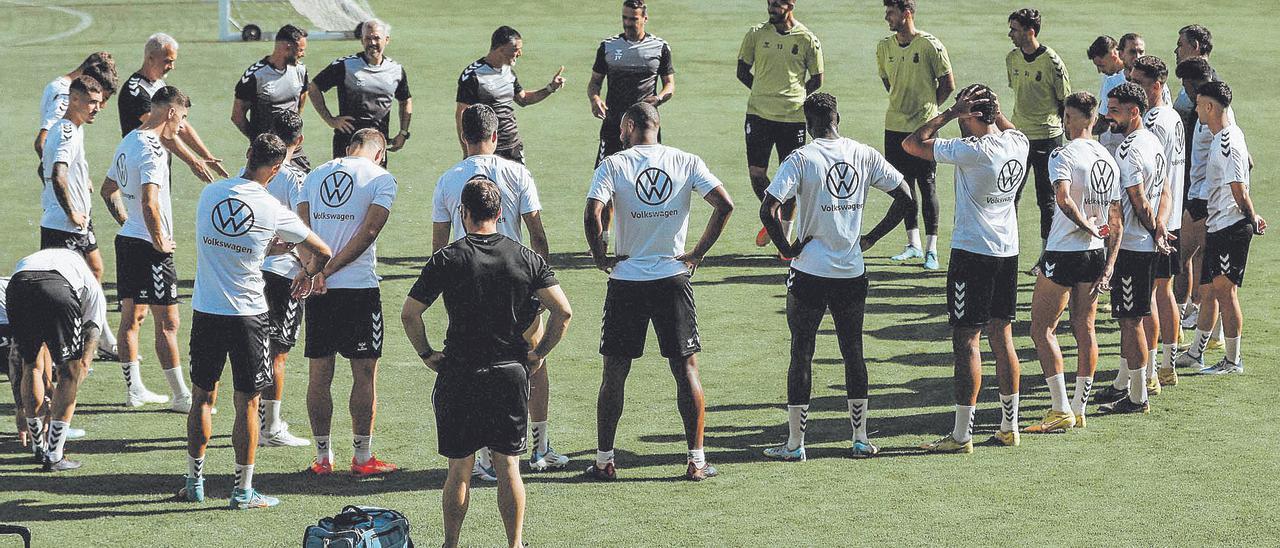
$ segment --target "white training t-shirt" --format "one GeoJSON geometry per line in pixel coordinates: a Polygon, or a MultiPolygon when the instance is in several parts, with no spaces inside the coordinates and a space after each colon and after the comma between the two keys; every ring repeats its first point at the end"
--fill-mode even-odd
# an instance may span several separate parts
{"type": "MultiPolygon", "coordinates": [[[[314,169],[305,179],[299,204],[305,203],[309,205],[310,216],[307,220],[312,230],[332,249],[335,256],[351,241],[364,221],[370,206],[375,205],[390,211],[397,193],[397,182],[389,172],[366,158],[353,156],[332,160],[314,169]]],[[[375,272],[376,258],[376,241],[356,259],[326,279],[326,285],[333,289],[361,289],[378,287],[379,279],[375,272]]]]}
{"type": "Polygon", "coordinates": [[[146,185],[156,185],[161,223],[164,235],[173,239],[169,153],[155,132],[138,129],[127,134],[116,149],[113,162],[108,170],[107,177],[117,182],[129,217],[119,230],[118,235],[143,240],[154,244],[143,215],[142,189],[146,185]]]}
{"type": "Polygon", "coordinates": [[[1171,195],[1171,206],[1166,226],[1169,231],[1179,230],[1181,226],[1185,185],[1185,129],[1180,115],[1170,106],[1161,106],[1150,109],[1144,116],[1144,126],[1156,136],[1163,148],[1165,162],[1164,171],[1171,195]]]}
{"type": "MultiPolygon", "coordinates": [[[[1091,138],[1072,139],[1065,145],[1054,150],[1049,157],[1048,168],[1051,179],[1056,187],[1060,181],[1069,181],[1069,194],[1083,216],[1097,225],[1108,223],[1111,204],[1122,197],[1118,182],[1119,168],[1104,146],[1091,138]]],[[[1055,207],[1045,251],[1071,252],[1105,248],[1105,240],[1094,237],[1071,220],[1059,207],[1055,207]]]]}
{"type": "Polygon", "coordinates": [[[1140,188],[1151,208],[1153,217],[1159,217],[1160,198],[1165,185],[1166,163],[1164,156],[1164,146],[1152,132],[1144,128],[1138,128],[1127,136],[1116,151],[1115,157],[1119,168],[1120,184],[1125,196],[1121,201],[1124,213],[1121,249],[1140,252],[1153,252],[1157,251],[1153,234],[1141,223],[1131,200],[1128,196],[1128,189],[1136,186],[1140,188]]]}
{"type": "Polygon", "coordinates": [[[15,274],[22,271],[39,272],[55,271],[65,279],[79,299],[82,313],[81,319],[85,322],[91,321],[101,329],[107,329],[106,316],[106,298],[98,281],[80,254],[72,250],[57,248],[52,248],[36,252],[20,260],[14,270],[15,274]]]}
{"type": "Polygon", "coordinates": [[[1029,141],[1022,132],[1013,129],[991,133],[980,137],[934,140],[934,154],[937,162],[955,165],[955,226],[950,247],[978,254],[997,257],[1010,257],[1018,255],[1018,229],[1015,204],[1016,193],[1026,174],[1029,141]]]}
{"type": "MultiPolygon", "coordinates": [[[[1197,121],[1192,143],[1189,198],[1208,200],[1209,192],[1206,184],[1208,164],[1210,158],[1209,153],[1215,136],[1206,124],[1197,121]]],[[[1235,125],[1234,111],[1228,106],[1225,110],[1224,126],[1231,126],[1235,125]]]]}
{"type": "Polygon", "coordinates": [[[866,272],[860,245],[863,216],[869,186],[888,193],[904,182],[903,176],[875,149],[847,138],[817,139],[791,153],[779,168],[766,192],[782,202],[797,198],[797,239],[813,238],[790,264],[792,268],[811,275],[832,278],[857,278],[866,272]]]}
{"type": "MultiPolygon", "coordinates": [[[[287,161],[281,168],[266,187],[268,192],[283,206],[291,211],[296,211],[296,206],[300,198],[306,173],[295,164],[287,161]]],[[[302,267],[297,256],[293,251],[287,253],[267,256],[264,260],[262,270],[288,278],[295,278],[302,267]]]]}
{"type": "Polygon", "coordinates": [[[1247,190],[1250,185],[1249,154],[1243,132],[1238,126],[1229,125],[1216,134],[1210,148],[1205,191],[1209,216],[1206,221],[1206,231],[1217,232],[1246,219],[1235,198],[1231,188],[1231,183],[1242,182],[1247,190]]]}
{"type": "Polygon", "coordinates": [[[615,254],[630,258],[617,264],[610,275],[611,279],[638,281],[651,281],[688,273],[684,263],[675,259],[684,253],[692,191],[704,196],[723,184],[709,170],[700,157],[666,145],[650,144],[635,146],[606,158],[596,170],[586,198],[605,203],[614,202],[615,254]]]}
{"type": "Polygon", "coordinates": [[[66,163],[68,180],[67,197],[70,208],[89,217],[91,210],[91,185],[84,148],[84,133],[83,128],[64,118],[57,121],[51,128],[46,137],[43,150],[42,165],[44,184],[41,200],[43,211],[41,222],[42,227],[80,234],[88,233],[87,227],[76,227],[57,201],[52,178],[53,168],[56,163],[66,163]]]}
{"type": "Polygon", "coordinates": [[[274,236],[287,243],[297,243],[306,239],[312,232],[292,211],[282,205],[258,182],[237,177],[207,184],[201,193],[196,210],[196,245],[197,267],[192,308],[203,313],[230,316],[246,316],[263,314],[268,311],[261,268],[268,247],[274,236]]]}
{"type": "Polygon", "coordinates": [[[60,76],[49,83],[44,89],[41,102],[41,129],[48,130],[59,120],[64,116],[69,103],[69,98],[71,79],[64,76],[60,76]]]}
{"type": "Polygon", "coordinates": [[[484,178],[496,184],[501,196],[502,211],[498,219],[497,232],[517,242],[522,242],[522,215],[542,210],[535,183],[528,169],[522,164],[494,155],[475,155],[460,161],[442,175],[437,182],[433,195],[432,222],[449,222],[451,226],[451,241],[455,241],[467,235],[461,216],[461,193],[466,184],[474,178],[484,178]]]}

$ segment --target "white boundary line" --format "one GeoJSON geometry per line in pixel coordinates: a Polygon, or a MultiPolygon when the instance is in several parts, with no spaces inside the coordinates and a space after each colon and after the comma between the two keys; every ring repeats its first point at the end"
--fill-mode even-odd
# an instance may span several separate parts
{"type": "Polygon", "coordinates": [[[57,34],[34,40],[12,44],[10,47],[25,46],[57,41],[72,36],[81,32],[88,28],[93,24],[94,20],[92,16],[85,12],[65,7],[34,4],[19,0],[0,0],[1,2],[24,7],[36,7],[43,8],[67,14],[78,18],[79,22],[75,27],[57,34]]]}

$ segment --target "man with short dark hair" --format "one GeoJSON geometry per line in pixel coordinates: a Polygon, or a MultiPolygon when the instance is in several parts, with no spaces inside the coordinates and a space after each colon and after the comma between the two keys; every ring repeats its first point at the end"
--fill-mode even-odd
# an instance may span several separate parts
{"type": "Polygon", "coordinates": [[[1156,256],[1170,252],[1167,223],[1172,203],[1161,142],[1152,132],[1144,127],[1142,118],[1149,106],[1145,90],[1131,82],[1114,88],[1108,95],[1109,115],[1115,128],[1126,137],[1116,151],[1115,158],[1119,168],[1119,184],[1126,197],[1121,200],[1124,209],[1123,234],[1115,265],[1114,281],[1111,287],[1111,309],[1120,326],[1120,365],[1116,380],[1097,394],[1100,414],[1149,412],[1147,373],[1150,348],[1160,327],[1157,318],[1151,317],[1156,256]]]}
{"type": "MultiPolygon", "coordinates": [[[[130,76],[118,101],[118,111],[122,137],[142,125],[150,113],[153,94],[166,86],[164,79],[175,66],[179,45],[170,35],[157,33],[149,37],[144,46],[143,62],[141,68],[130,76]]],[[[229,176],[219,159],[212,154],[200,138],[194,127],[187,121],[173,138],[161,135],[160,139],[166,148],[189,166],[195,176],[203,182],[212,182],[217,174],[224,178],[229,176]]]]}
{"type": "MultiPolygon", "coordinates": [[[[1117,45],[1118,50],[1118,54],[1124,64],[1124,71],[1127,81],[1131,81],[1130,74],[1137,59],[1146,55],[1145,44],[1145,40],[1140,34],[1131,32],[1122,35],[1117,45]]],[[[1162,91],[1163,104],[1172,104],[1172,98],[1167,88],[1162,91]]],[[[1148,102],[1155,102],[1152,98],[1148,102]]]]}
{"type": "Polygon", "coordinates": [[[456,121],[459,141],[465,157],[466,143],[462,133],[462,113],[469,105],[482,103],[492,107],[499,119],[497,155],[523,164],[525,160],[523,143],[519,134],[513,106],[527,107],[542,101],[565,85],[562,65],[547,85],[537,91],[527,91],[520,84],[514,70],[515,63],[523,53],[523,40],[519,32],[512,28],[504,25],[495,30],[491,37],[491,44],[488,54],[469,65],[461,74],[458,81],[456,97],[456,121]]]}
{"type": "Polygon", "coordinates": [[[1109,289],[1121,237],[1123,216],[1117,166],[1110,152],[1091,138],[1099,101],[1088,92],[1078,91],[1065,99],[1064,128],[1069,141],[1050,155],[1049,170],[1055,181],[1056,208],[1052,229],[1039,265],[1039,271],[1033,293],[1031,335],[1050,395],[1051,407],[1041,421],[1024,429],[1025,433],[1055,433],[1086,426],[1086,410],[1098,361],[1098,346],[1095,328],[1098,294],[1109,289]],[[1070,307],[1070,327],[1077,346],[1077,363],[1074,396],[1068,401],[1062,351],[1055,332],[1061,316],[1070,307]]]}
{"type": "MultiPolygon", "coordinates": [[[[770,182],[768,171],[770,151],[776,150],[779,164],[794,150],[805,144],[806,132],[803,105],[804,97],[820,88],[823,83],[824,64],[820,41],[807,27],[796,20],[794,13],[796,0],[767,0],[768,20],[750,28],[745,35],[739,50],[736,75],[738,80],[750,90],[744,127],[748,171],[753,192],[762,202],[770,182]]],[[[782,213],[784,231],[789,235],[795,208],[794,200],[785,204],[782,213]]],[[[765,247],[771,240],[763,226],[755,238],[756,247],[765,247]]]]}
{"type": "Polygon", "coordinates": [[[405,301],[400,316],[410,342],[427,367],[438,373],[433,396],[440,453],[449,459],[448,475],[443,491],[445,547],[457,546],[469,499],[468,493],[475,451],[486,448],[497,454],[493,461],[498,482],[498,502],[510,547],[522,547],[525,494],[519,471],[519,455],[524,452],[530,376],[533,370],[545,367],[545,359],[562,338],[573,312],[550,267],[540,255],[502,234],[499,227],[506,206],[499,186],[487,178],[473,178],[465,184],[460,194],[460,215],[467,235],[433,253],[405,301]],[[442,295],[450,321],[443,351],[434,351],[428,341],[422,316],[437,298],[442,295]],[[536,347],[522,335],[537,323],[541,305],[551,311],[546,331],[536,347]]]}
{"type": "MultiPolygon", "coordinates": [[[[466,236],[466,229],[462,220],[462,194],[470,181],[481,179],[494,182],[499,190],[504,205],[496,227],[500,233],[517,242],[523,242],[522,222],[529,233],[529,247],[545,261],[549,255],[549,247],[541,216],[542,207],[533,178],[525,166],[495,155],[498,122],[496,114],[488,105],[474,104],[463,111],[463,136],[468,148],[468,157],[452,167],[439,178],[433,194],[433,223],[432,250],[438,250],[466,236]]],[[[554,451],[550,445],[548,428],[549,380],[546,367],[539,367],[530,375],[529,418],[534,447],[530,459],[530,469],[535,472],[562,468],[569,462],[569,458],[554,451]]],[[[476,460],[475,476],[490,481],[496,480],[488,451],[483,448],[476,460]]],[[[543,323],[540,315],[524,334],[530,346],[536,346],[543,335],[543,323]]]]}
{"type": "Polygon", "coordinates": [[[623,149],[619,130],[622,114],[634,103],[644,101],[659,107],[672,98],[675,88],[675,80],[671,49],[665,40],[646,32],[648,16],[645,0],[623,0],[622,5],[623,32],[602,40],[597,50],[587,93],[593,115],[603,121],[600,131],[600,145],[595,164],[599,166],[603,159],[623,149]],[[600,92],[607,78],[609,87],[607,95],[602,99],[600,92]]]}
{"type": "Polygon", "coordinates": [[[128,133],[115,150],[113,162],[102,185],[101,194],[111,215],[121,226],[115,241],[117,293],[120,299],[119,355],[126,387],[125,407],[139,407],[145,404],[171,402],[171,410],[185,414],[190,412],[191,395],[183,380],[177,341],[179,324],[178,278],[174,261],[175,239],[171,198],[170,154],[162,142],[177,139],[187,121],[190,101],[186,94],[171,85],[157,89],[148,100],[150,110],[143,124],[128,133]],[[139,330],[149,310],[155,316],[155,351],[170,388],[170,397],[158,396],[147,389],[141,375],[139,359],[139,330]]]}
{"type": "Polygon", "coordinates": [[[412,116],[412,100],[404,66],[384,54],[391,39],[389,25],[377,18],[362,23],[360,38],[363,48],[362,52],[335,60],[318,74],[308,87],[308,95],[321,119],[334,130],[332,145],[332,158],[344,157],[352,134],[359,129],[376,128],[389,143],[388,152],[394,152],[403,148],[410,135],[409,129],[412,116]],[[323,92],[338,87],[339,116],[333,116],[326,103],[323,92]],[[399,104],[399,131],[393,138],[389,132],[390,111],[393,99],[399,104]]]}
{"type": "Polygon", "coordinates": [[[257,409],[260,391],[272,381],[268,338],[268,307],[263,291],[261,267],[265,254],[282,252],[300,243],[307,258],[298,292],[313,290],[312,275],[324,268],[332,252],[294,213],[283,206],[264,188],[287,159],[288,149],[278,137],[268,134],[257,136],[250,146],[243,176],[212,183],[203,188],[196,209],[196,271],[190,350],[193,403],[187,422],[187,476],[178,497],[195,503],[204,501],[204,464],[206,447],[212,435],[211,412],[224,366],[230,361],[234,390],[235,421],[231,439],[235,454],[235,484],[229,504],[232,509],[249,509],[275,506],[280,500],[259,493],[251,486],[259,429],[257,409]]]}
{"type": "Polygon", "coordinates": [[[80,76],[71,82],[67,109],[63,117],[49,129],[43,148],[43,168],[44,188],[41,199],[43,210],[40,227],[40,248],[67,248],[81,254],[97,279],[101,280],[104,267],[91,220],[91,183],[86,158],[84,140],[84,126],[93,122],[105,103],[105,93],[98,81],[88,76],[80,76]]]}
{"type": "Polygon", "coordinates": [[[595,172],[584,212],[584,228],[595,266],[609,275],[599,351],[605,361],[597,406],[597,455],[586,475],[605,482],[616,479],[614,448],[617,426],[623,410],[625,382],[634,359],[642,356],[649,324],[653,323],[661,351],[676,381],[677,403],[684,427],[688,455],[685,478],[697,482],[717,475],[716,469],[707,463],[703,447],[705,404],[696,357],[701,345],[690,277],[722,233],[734,205],[720,182],[699,157],[658,143],[659,115],[656,107],[644,102],[630,106],[621,123],[622,140],[629,148],[606,159],[595,172]],[[692,195],[696,190],[714,209],[696,246],[689,251],[684,250],[692,195]],[[607,256],[600,214],[611,201],[617,211],[615,256],[607,256]]]}
{"type": "Polygon", "coordinates": [[[805,99],[806,124],[813,141],[792,153],[781,165],[760,208],[760,218],[783,257],[793,258],[787,280],[786,316],[791,333],[791,352],[787,378],[788,442],[764,451],[766,457],[790,461],[807,460],[804,438],[812,386],[812,362],[818,328],[829,307],[844,364],[846,397],[852,429],[851,453],[854,458],[870,458],[880,451],[867,436],[868,378],[863,352],[862,335],[868,283],[863,254],[913,210],[911,194],[903,176],[876,149],[838,135],[839,115],[835,97],[818,91],[805,99]],[[861,234],[864,208],[870,187],[889,194],[895,200],[886,215],[864,238],[861,234]],[[779,212],[783,201],[795,197],[799,207],[798,239],[793,243],[784,239],[779,212]]]}
{"type": "MultiPolygon", "coordinates": [[[[279,111],[288,111],[300,114],[306,105],[308,82],[307,69],[301,61],[305,56],[307,41],[307,31],[287,23],[276,32],[273,52],[247,68],[236,84],[231,119],[241,133],[251,141],[261,134],[270,132],[275,115],[279,111]]],[[[310,170],[310,161],[299,147],[292,156],[292,161],[304,170],[310,170]]]]}
{"type": "Polygon", "coordinates": [[[937,113],[939,105],[948,99],[956,87],[947,50],[937,38],[915,28],[916,0],[884,0],[886,22],[894,33],[879,42],[876,52],[879,75],[889,96],[889,104],[885,118],[885,156],[895,169],[905,177],[913,196],[919,204],[925,227],[926,240],[922,246],[915,211],[911,212],[904,218],[908,239],[906,250],[891,259],[899,262],[923,256],[925,269],[935,270],[940,267],[937,254],[937,240],[940,208],[936,190],[936,163],[924,161],[908,154],[902,148],[902,141],[937,113]]]}
{"type": "Polygon", "coordinates": [[[353,380],[349,404],[352,422],[354,454],[349,468],[357,477],[391,473],[399,468],[374,457],[371,446],[376,413],[376,385],[378,361],[383,350],[384,320],[376,264],[376,240],[388,220],[398,189],[396,178],[379,165],[386,153],[386,140],[377,129],[367,128],[353,132],[345,157],[334,159],[316,168],[306,178],[296,208],[299,215],[334,251],[333,257],[321,271],[311,276],[320,292],[307,302],[305,356],[311,360],[307,405],[318,456],[309,469],[314,475],[332,474],[333,453],[330,441],[333,406],[331,388],[338,353],[350,361],[353,380]]]}
{"type": "MultiPolygon", "coordinates": [[[[76,403],[77,392],[91,365],[100,331],[106,324],[106,305],[101,286],[81,255],[66,249],[45,249],[28,256],[19,261],[8,284],[5,305],[13,339],[22,363],[22,396],[29,438],[34,455],[45,471],[65,471],[80,468],[81,463],[64,457],[64,446],[76,403]],[[51,357],[58,380],[51,394],[46,394],[45,380],[37,362],[43,353],[51,357]],[[51,419],[47,426],[42,419],[47,416],[51,419]]],[[[73,90],[70,113],[77,101],[73,90]]],[[[50,135],[60,132],[56,125],[50,135]]]]}
{"type": "Polygon", "coordinates": [[[1213,134],[1212,151],[1209,156],[1203,192],[1207,203],[1206,235],[1204,253],[1206,261],[1199,280],[1202,294],[1201,311],[1194,344],[1177,360],[1183,366],[1200,365],[1200,373],[1213,375],[1243,373],[1244,367],[1240,346],[1243,321],[1238,292],[1243,283],[1252,236],[1265,234],[1267,223],[1257,214],[1250,196],[1250,158],[1243,133],[1227,115],[1232,99],[1231,88],[1224,82],[1208,82],[1196,89],[1197,114],[1200,120],[1213,134]],[[1203,355],[1211,335],[1212,325],[1218,314],[1220,308],[1225,339],[1226,356],[1215,365],[1204,367],[1203,355]]]}
{"type": "Polygon", "coordinates": [[[1019,362],[1013,343],[1011,323],[1016,317],[1018,254],[1018,228],[1015,203],[1018,186],[1025,180],[1026,160],[1030,146],[1026,135],[1014,128],[1001,112],[995,94],[986,85],[974,84],[960,91],[953,106],[933,118],[904,141],[904,149],[917,157],[955,165],[955,218],[947,280],[948,323],[952,326],[955,380],[955,418],[952,433],[920,447],[929,452],[973,453],[973,419],[981,386],[981,356],[979,345],[984,328],[995,359],[1002,416],[1000,428],[989,441],[1004,446],[1018,446],[1019,362]],[[952,120],[959,120],[962,139],[937,139],[938,131],[952,120]]]}
{"type": "Polygon", "coordinates": [[[99,51],[91,54],[74,70],[51,81],[44,89],[41,101],[41,122],[34,141],[34,148],[38,156],[42,157],[43,148],[49,129],[65,115],[69,100],[70,86],[72,81],[84,75],[94,78],[102,87],[114,90],[116,76],[114,59],[109,52],[99,51]]]}
{"type": "Polygon", "coordinates": [[[1071,91],[1069,76],[1065,65],[1054,50],[1039,42],[1042,21],[1040,12],[1034,9],[1024,8],[1014,12],[1008,17],[1009,36],[1015,47],[1006,57],[1008,83],[1015,93],[1015,106],[1010,120],[1030,141],[1030,151],[1027,157],[1023,183],[1019,187],[1015,203],[1019,201],[1026,183],[1034,172],[1035,201],[1039,211],[1040,238],[1043,242],[1048,238],[1056,205],[1052,181],[1048,172],[1048,157],[1051,151],[1062,145],[1062,131],[1061,114],[1065,98],[1071,91]]]}
{"type": "Polygon", "coordinates": [[[1104,99],[1097,107],[1098,119],[1094,125],[1093,130],[1099,141],[1112,155],[1123,138],[1111,131],[1110,119],[1106,117],[1107,111],[1107,105],[1105,99],[1110,90],[1127,81],[1125,73],[1125,64],[1118,52],[1118,43],[1112,38],[1106,35],[1097,37],[1087,50],[1087,55],[1101,76],[1100,90],[1097,96],[1104,99]]]}

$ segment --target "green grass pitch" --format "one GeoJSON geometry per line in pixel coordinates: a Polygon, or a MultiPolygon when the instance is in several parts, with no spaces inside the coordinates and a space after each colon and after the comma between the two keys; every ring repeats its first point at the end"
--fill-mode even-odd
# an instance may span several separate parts
{"type": "MultiPolygon", "coordinates": [[[[539,87],[563,64],[569,85],[545,102],[518,113],[532,171],[540,187],[555,267],[577,313],[569,333],[550,361],[553,389],[551,432],[555,447],[575,459],[567,471],[529,476],[526,537],[533,546],[638,545],[1274,545],[1280,537],[1280,469],[1273,357],[1278,349],[1276,235],[1256,239],[1244,301],[1246,375],[1211,380],[1191,377],[1155,398],[1149,417],[1093,418],[1088,429],[1058,436],[1025,436],[1020,449],[980,448],[971,456],[922,456],[908,449],[951,428],[951,359],[942,288],[945,275],[887,261],[903,242],[900,229],[871,251],[866,343],[872,385],[870,431],[887,455],[863,462],[845,459],[849,431],[838,356],[829,320],[818,342],[807,464],[765,462],[759,450],[784,439],[787,345],[782,264],[751,244],[759,223],[744,164],[742,121],[747,92],[733,77],[736,53],[745,28],[766,19],[763,0],[677,0],[652,2],[649,31],[671,42],[677,73],[676,98],[663,108],[665,143],[699,154],[725,183],[739,206],[725,234],[694,278],[705,350],[700,359],[708,406],[706,449],[723,476],[701,484],[680,483],[684,449],[671,380],[654,342],[633,370],[618,440],[619,483],[587,483],[578,478],[595,451],[594,409],[600,365],[597,349],[605,276],[590,266],[580,222],[599,131],[584,94],[597,41],[620,30],[618,1],[375,2],[375,11],[395,27],[388,54],[406,65],[415,98],[414,139],[390,160],[401,191],[380,244],[383,308],[392,319],[429,251],[430,197],[437,175],[460,158],[453,130],[454,88],[459,71],[486,51],[490,31],[502,23],[518,28],[526,40],[518,71],[526,87],[539,87]]],[[[375,452],[408,469],[385,479],[357,481],[342,473],[316,482],[299,473],[314,456],[312,448],[260,450],[256,485],[283,502],[275,509],[243,513],[223,512],[232,473],[230,394],[225,395],[207,460],[209,502],[195,505],[170,501],[184,474],[184,418],[154,409],[127,410],[120,405],[123,382],[115,363],[99,363],[82,390],[74,423],[91,434],[66,446],[86,467],[66,475],[44,476],[18,448],[9,417],[0,429],[0,522],[30,525],[41,546],[90,546],[133,542],[161,546],[296,545],[305,526],[354,502],[395,508],[408,514],[421,546],[441,542],[440,494],[446,461],[436,454],[430,396],[433,380],[394,324],[382,364],[375,452]]],[[[48,0],[93,17],[91,26],[57,41],[29,44],[75,27],[82,20],[69,12],[0,1],[0,88],[1,166],[0,265],[11,265],[36,248],[39,209],[31,143],[42,87],[98,48],[115,53],[123,79],[139,66],[144,39],[165,30],[182,42],[178,64],[168,81],[192,95],[192,122],[229,167],[240,167],[246,143],[229,121],[233,84],[244,69],[269,51],[269,43],[216,43],[215,2],[48,0]]],[[[1280,4],[1217,1],[1077,2],[1039,2],[1045,22],[1041,39],[1064,57],[1075,88],[1097,91],[1098,78],[1083,52],[1096,35],[1141,31],[1151,53],[1171,61],[1177,28],[1197,21],[1215,31],[1214,65],[1235,90],[1237,115],[1255,155],[1254,198],[1261,215],[1280,222],[1276,190],[1280,112],[1271,103],[1278,46],[1268,41],[1280,4]]],[[[879,1],[805,0],[796,13],[824,42],[827,90],[841,99],[842,134],[881,147],[886,99],[874,67],[874,43],[887,34],[879,1]]],[[[984,81],[1008,97],[1002,57],[1010,50],[1005,16],[1023,3],[1004,0],[922,1],[918,22],[948,46],[960,86],[984,81]]],[[[1016,334],[1023,364],[1023,422],[1043,414],[1049,402],[1027,332],[1032,278],[1023,276],[1016,334]]],[[[184,297],[194,276],[193,209],[201,184],[177,164],[173,194],[184,297]]],[[[504,542],[493,487],[476,487],[463,537],[466,545],[493,546],[504,542]]],[[[90,173],[100,183],[119,136],[114,101],[87,133],[90,173]]],[[[296,433],[309,437],[304,405],[305,363],[299,349],[291,360],[284,414],[296,433]]],[[[333,432],[340,465],[351,456],[344,400],[350,379],[339,371],[333,432]]],[[[356,42],[314,42],[305,58],[313,75],[332,59],[358,51],[356,42]]],[[[1116,324],[1102,313],[1100,381],[1110,378],[1118,360],[1116,324]]],[[[999,423],[990,363],[977,420],[980,440],[999,423]]],[[[328,150],[329,130],[307,110],[307,147],[317,159],[328,150]]],[[[143,330],[144,377],[154,387],[163,387],[148,323],[143,330]]],[[[112,282],[114,225],[98,201],[95,214],[112,282]]],[[[940,169],[944,247],[950,235],[952,175],[940,169]]],[[[1022,205],[1023,248],[1036,250],[1033,208],[1022,205]]],[[[433,341],[442,341],[445,321],[438,306],[428,318],[433,341]]],[[[690,223],[695,239],[710,208],[698,204],[690,223]]],[[[877,219],[890,201],[877,193],[867,209],[877,219]]],[[[182,349],[185,353],[191,308],[183,304],[182,349]]],[[[1064,335],[1070,364],[1075,343],[1064,335]]]]}

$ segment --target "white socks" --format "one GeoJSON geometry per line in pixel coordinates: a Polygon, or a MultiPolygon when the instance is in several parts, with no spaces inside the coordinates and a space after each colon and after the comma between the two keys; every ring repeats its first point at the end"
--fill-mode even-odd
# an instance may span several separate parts
{"type": "Polygon", "coordinates": [[[1146,369],[1146,375],[1148,379],[1156,376],[1156,372],[1157,362],[1159,358],[1159,354],[1158,349],[1149,349],[1148,356],[1148,363],[1146,369]]]}
{"type": "Polygon", "coordinates": [[[1128,367],[1128,361],[1124,358],[1120,358],[1116,377],[1112,385],[1115,390],[1125,390],[1129,385],[1129,377],[1131,373],[1128,367]]]}
{"type": "Polygon", "coordinates": [[[277,400],[262,399],[260,403],[260,431],[265,434],[271,434],[276,432],[277,427],[282,421],[280,417],[281,401],[277,400]]]}
{"type": "Polygon", "coordinates": [[[110,350],[114,354],[118,354],[118,343],[113,329],[108,326],[104,326],[100,331],[99,342],[100,347],[110,350]]]}
{"type": "Polygon", "coordinates": [[[1016,430],[1018,422],[1018,413],[1020,394],[1016,393],[1011,395],[1000,394],[1000,402],[1002,410],[1002,414],[1000,432],[1008,432],[1016,430]]]}
{"type": "Polygon", "coordinates": [[[789,432],[787,444],[787,449],[792,450],[796,449],[804,445],[804,440],[807,421],[807,416],[809,405],[788,405],[788,424],[789,432]]]}
{"type": "Polygon", "coordinates": [[[549,438],[547,429],[548,421],[534,421],[530,423],[530,428],[532,435],[534,448],[536,453],[544,454],[548,451],[549,445],[549,438]]]}
{"type": "Polygon", "coordinates": [[[853,433],[853,442],[868,442],[866,416],[868,408],[868,400],[864,398],[862,399],[848,399],[847,401],[853,433]]]}
{"type": "Polygon", "coordinates": [[[1213,331],[1204,331],[1197,328],[1195,332],[1195,339],[1187,351],[1188,355],[1194,358],[1202,357],[1210,339],[1213,335],[1213,331]]]}
{"type": "Polygon", "coordinates": [[[43,436],[44,428],[43,422],[41,418],[28,418],[26,419],[30,441],[33,449],[41,449],[45,447],[45,440],[43,436]]]}
{"type": "Polygon", "coordinates": [[[614,450],[602,451],[597,450],[596,461],[597,470],[598,469],[602,468],[607,464],[614,461],[614,450]]]}
{"type": "Polygon", "coordinates": [[[334,457],[330,443],[330,436],[314,436],[317,453],[317,461],[333,463],[334,457]]]}
{"type": "Polygon", "coordinates": [[[54,420],[50,423],[47,461],[55,463],[61,461],[63,457],[63,448],[66,440],[69,423],[57,420],[54,420]]]}
{"type": "Polygon", "coordinates": [[[127,390],[131,393],[140,393],[146,390],[141,377],[140,370],[140,364],[136,361],[121,364],[122,371],[126,384],[127,390]]]}
{"type": "Polygon", "coordinates": [[[353,435],[353,442],[354,458],[357,464],[363,464],[372,458],[371,445],[372,436],[367,436],[353,435]]]}
{"type": "Polygon", "coordinates": [[[955,420],[952,434],[952,438],[956,441],[961,443],[965,443],[972,440],[972,430],[974,417],[976,406],[956,405],[955,416],[955,420]]]}
{"type": "Polygon", "coordinates": [[[184,381],[182,373],[181,365],[178,365],[173,368],[164,370],[165,377],[169,385],[173,400],[185,399],[190,397],[190,392],[184,381]]]}
{"type": "Polygon", "coordinates": [[[1129,372],[1129,398],[1132,403],[1140,404],[1147,401],[1147,385],[1146,368],[1140,368],[1129,372]]]}
{"type": "Polygon", "coordinates": [[[1067,401],[1065,378],[1063,372],[1046,378],[1052,402],[1052,411],[1056,412],[1065,413],[1069,411],[1067,401]]]}
{"type": "Polygon", "coordinates": [[[252,480],[254,468],[254,465],[242,465],[237,463],[235,467],[235,480],[236,488],[243,490],[252,489],[252,480]]]}
{"type": "Polygon", "coordinates": [[[917,249],[921,249],[921,244],[920,233],[919,229],[907,229],[908,242],[908,246],[913,247],[917,249]]]}
{"type": "Polygon", "coordinates": [[[1074,394],[1071,405],[1073,415],[1080,416],[1084,416],[1086,407],[1091,394],[1093,379],[1092,377],[1087,377],[1077,376],[1076,381],[1074,394]]]}
{"type": "Polygon", "coordinates": [[[1229,337],[1225,339],[1225,345],[1226,359],[1233,364],[1239,365],[1241,362],[1241,351],[1240,347],[1241,337],[1238,336],[1233,338],[1229,337]]]}
{"type": "Polygon", "coordinates": [[[205,458],[203,457],[196,458],[189,455],[187,456],[188,464],[188,472],[187,477],[195,480],[199,480],[203,479],[203,469],[205,458]]]}
{"type": "Polygon", "coordinates": [[[694,464],[696,468],[700,469],[705,468],[707,464],[704,449],[700,448],[688,450],[687,454],[688,460],[694,464]]]}
{"type": "Polygon", "coordinates": [[[924,251],[937,253],[937,245],[938,235],[926,235],[926,246],[924,251]]]}

